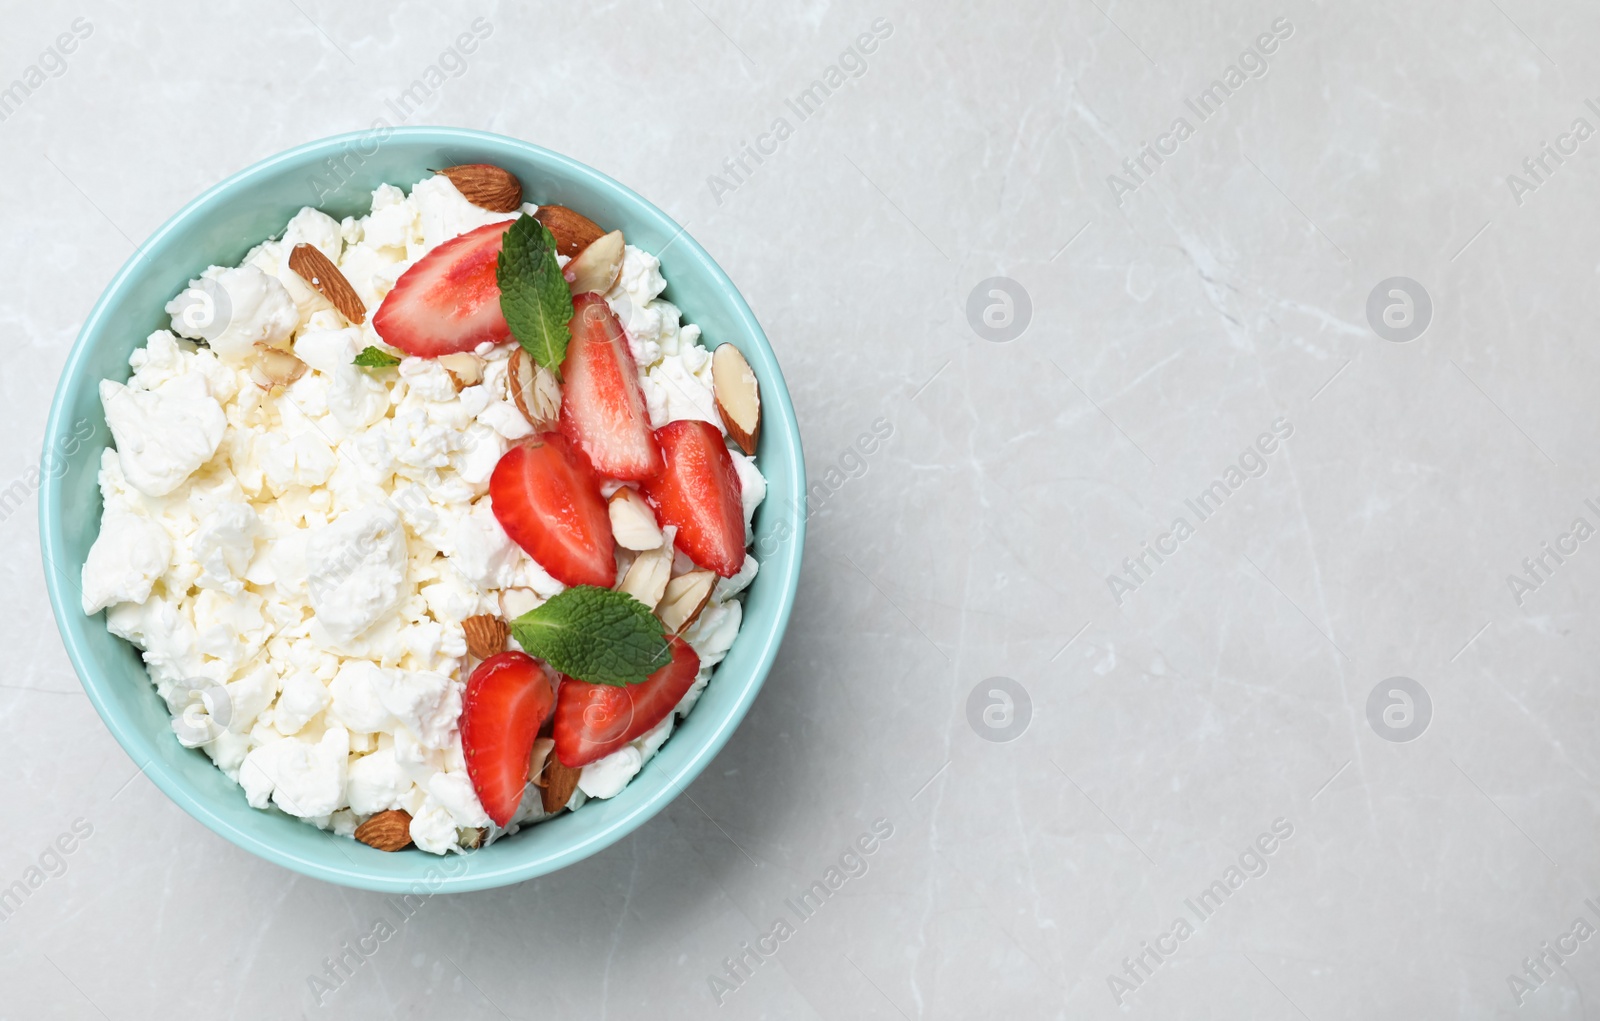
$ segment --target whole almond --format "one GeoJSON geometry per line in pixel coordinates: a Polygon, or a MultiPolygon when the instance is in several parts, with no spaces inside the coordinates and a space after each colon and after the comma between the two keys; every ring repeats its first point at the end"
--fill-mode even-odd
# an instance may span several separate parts
{"type": "Polygon", "coordinates": [[[568,804],[577,785],[582,769],[565,766],[552,752],[546,760],[542,774],[541,803],[545,812],[556,812],[568,804]]]}
{"type": "Polygon", "coordinates": [[[309,244],[299,243],[292,251],[289,258],[289,268],[304,279],[325,298],[352,324],[359,325],[366,321],[366,308],[356,291],[339,269],[321,250],[309,244]]]}
{"type": "Polygon", "coordinates": [[[557,205],[539,206],[534,216],[552,233],[556,243],[558,254],[573,258],[606,233],[594,221],[566,207],[557,205]]]}
{"type": "Polygon", "coordinates": [[[500,617],[488,614],[481,614],[465,619],[462,623],[469,654],[481,661],[505,651],[510,626],[500,617]]]}
{"type": "Polygon", "coordinates": [[[469,202],[492,212],[507,213],[516,211],[521,207],[523,190],[519,180],[507,170],[490,164],[467,164],[447,168],[437,172],[449,180],[469,202]]]}
{"type": "Polygon", "coordinates": [[[385,852],[399,851],[412,843],[409,829],[412,817],[405,810],[393,809],[376,814],[358,827],[354,835],[356,840],[385,852]]]}

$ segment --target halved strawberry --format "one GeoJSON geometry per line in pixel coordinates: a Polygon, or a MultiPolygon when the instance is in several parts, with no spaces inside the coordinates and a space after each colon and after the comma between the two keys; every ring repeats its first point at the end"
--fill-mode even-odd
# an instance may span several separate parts
{"type": "Polygon", "coordinates": [[[643,482],[644,495],[657,510],[661,525],[677,525],[676,546],[698,565],[723,577],[732,577],[742,568],[746,554],[741,485],[720,431],[707,422],[687,419],[671,422],[654,432],[666,462],[663,472],[643,482]]]}
{"type": "Polygon", "coordinates": [[[495,467],[489,486],[493,513],[507,535],[552,576],[567,586],[590,585],[609,588],[616,582],[615,547],[607,504],[600,493],[600,480],[584,454],[559,433],[549,431],[510,449],[495,467]]]}
{"type": "Polygon", "coordinates": [[[506,651],[483,661],[470,676],[465,691],[459,723],[464,757],[471,781],[484,810],[499,826],[507,826],[516,813],[529,778],[530,757],[534,740],[555,703],[555,683],[560,676],[544,663],[520,652],[506,651]]]}
{"type": "Polygon", "coordinates": [[[574,769],[603,758],[654,728],[675,708],[695,681],[700,665],[699,657],[687,643],[675,636],[669,639],[673,660],[640,683],[623,686],[594,684],[563,678],[558,694],[553,733],[556,754],[561,763],[574,769]]]}
{"type": "Polygon", "coordinates": [[[385,343],[416,356],[432,358],[444,354],[469,351],[485,341],[503,341],[511,331],[501,311],[496,268],[504,234],[515,220],[509,220],[480,227],[439,245],[403,273],[371,319],[373,327],[385,343]]]}
{"type": "Polygon", "coordinates": [[[562,401],[559,424],[560,431],[581,446],[599,472],[617,479],[641,480],[662,470],[662,454],[650,430],[649,416],[636,367],[623,328],[603,298],[597,293],[584,293],[574,298],[574,312],[569,327],[571,339],[562,367],[562,401]]]}

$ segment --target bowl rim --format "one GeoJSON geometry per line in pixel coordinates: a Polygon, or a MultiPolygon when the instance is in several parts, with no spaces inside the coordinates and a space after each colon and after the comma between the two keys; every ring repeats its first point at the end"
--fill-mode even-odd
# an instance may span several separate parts
{"type": "MultiPolygon", "coordinates": [[[[765,349],[776,371],[770,383],[763,381],[763,435],[781,440],[791,455],[787,481],[796,497],[789,507],[772,508],[789,527],[787,555],[765,557],[756,584],[781,588],[774,625],[764,634],[741,632],[735,641],[763,643],[733,706],[680,766],[626,812],[568,846],[529,859],[462,875],[437,874],[427,883],[430,892],[470,892],[523,882],[571,865],[610,846],[650,820],[690,784],[728,741],[762,686],[786,632],[796,598],[805,537],[805,469],[799,429],[788,390],[772,346],[738,288],[699,243],[666,213],[624,184],[568,156],[511,136],[467,128],[416,125],[389,128],[382,140],[511,149],[542,164],[551,174],[612,192],[688,250],[713,285],[728,297],[738,333],[765,349]]],[[[105,627],[102,615],[83,615],[73,584],[58,564],[65,560],[60,478],[43,472],[38,501],[41,555],[50,605],[70,661],[90,701],[106,727],[147,777],[185,812],[234,845],[301,874],[340,885],[382,892],[417,892],[419,879],[376,872],[351,859],[349,868],[308,859],[234,825],[218,814],[154,753],[155,741],[163,735],[147,733],[111,710],[103,692],[106,684],[81,638],[90,624],[105,627]]],[[[67,396],[84,370],[89,338],[100,333],[108,307],[152,250],[198,215],[219,196],[250,187],[284,165],[345,150],[348,145],[372,139],[374,130],[345,132],[305,143],[264,158],[226,177],[185,204],[138,246],[108,283],[81,326],[60,373],[44,433],[43,451],[48,452],[67,431],[67,396]]],[[[434,865],[453,862],[453,855],[444,855],[434,865]]]]}

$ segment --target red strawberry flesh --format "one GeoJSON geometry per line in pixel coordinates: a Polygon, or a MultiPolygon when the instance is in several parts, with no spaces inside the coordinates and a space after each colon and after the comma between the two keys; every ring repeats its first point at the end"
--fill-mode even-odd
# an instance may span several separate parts
{"type": "Polygon", "coordinates": [[[610,589],[616,580],[615,547],[607,504],[601,495],[599,478],[585,456],[562,435],[551,431],[512,448],[500,460],[491,477],[489,490],[494,514],[506,534],[553,577],[567,586],[592,585],[610,589]]]}
{"type": "Polygon", "coordinates": [[[724,577],[732,577],[742,569],[746,555],[745,534],[740,481],[720,431],[705,421],[685,419],[669,423],[654,433],[664,455],[664,471],[644,482],[643,491],[657,511],[660,524],[677,526],[675,545],[699,566],[724,577]]]}
{"type": "Polygon", "coordinates": [[[532,746],[555,701],[554,682],[560,677],[544,663],[518,651],[506,651],[481,662],[467,682],[459,724],[465,761],[473,787],[486,813],[500,826],[507,826],[515,815],[528,780],[532,746]]]}
{"type": "Polygon", "coordinates": [[[504,234],[514,221],[508,220],[481,227],[440,244],[402,274],[371,320],[374,329],[386,343],[411,355],[430,358],[451,353],[470,351],[485,341],[501,342],[511,334],[501,310],[497,265],[504,234]]]}
{"type": "Polygon", "coordinates": [[[569,327],[571,337],[562,369],[562,402],[558,428],[584,450],[598,472],[617,479],[642,480],[662,470],[662,454],[651,432],[648,410],[624,329],[601,295],[587,292],[574,298],[574,312],[569,327]]]}
{"type": "Polygon", "coordinates": [[[564,765],[575,769],[607,756],[654,728],[671,713],[692,686],[699,671],[699,657],[687,643],[674,635],[669,641],[673,660],[640,683],[623,686],[588,683],[566,678],[561,683],[554,718],[555,754],[564,765]]]}

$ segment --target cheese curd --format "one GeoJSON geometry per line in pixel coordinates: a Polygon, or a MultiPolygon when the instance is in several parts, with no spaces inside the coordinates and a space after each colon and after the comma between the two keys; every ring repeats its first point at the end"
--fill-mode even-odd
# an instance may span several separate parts
{"type": "MultiPolygon", "coordinates": [[[[480,345],[481,381],[462,387],[437,361],[405,357],[395,372],[355,367],[358,351],[381,343],[369,322],[354,327],[287,265],[295,244],[312,244],[336,264],[372,312],[408,267],[436,246],[464,232],[513,217],[472,206],[444,177],[434,176],[407,193],[386,184],[375,190],[369,215],[340,222],[308,207],[234,267],[210,267],[166,305],[172,328],[155,332],[130,358],[131,379],[103,381],[100,393],[115,446],[102,455],[99,479],[105,514],[81,576],[84,613],[105,611],[108,629],[141,648],[152,682],[179,721],[178,733],[200,745],[257,809],[270,806],[343,836],[375,813],[398,808],[411,813],[411,838],[422,850],[442,854],[501,836],[479,803],[467,771],[458,724],[469,661],[462,620],[482,612],[516,617],[564,588],[505,535],[487,497],[488,479],[506,450],[533,431],[508,392],[507,361],[514,343],[480,345]],[[277,386],[258,375],[267,354],[293,354],[306,368],[294,382],[277,386]],[[227,708],[195,723],[195,693],[202,689],[214,710],[221,691],[227,708]]],[[[629,245],[619,279],[605,297],[627,332],[653,428],[688,417],[722,426],[713,399],[709,351],[663,293],[658,259],[629,245]]],[[[759,569],[753,555],[738,576],[718,582],[709,606],[683,636],[701,656],[700,675],[673,715],[632,744],[584,768],[568,808],[621,792],[690,710],[739,631],[740,593],[759,569]]],[[[734,451],[748,529],[766,486],[753,461],[734,451]]],[[[548,817],[531,787],[508,831],[548,817]]],[[[619,581],[636,554],[618,550],[619,581]]],[[[680,553],[675,574],[693,567],[680,553]]]]}

